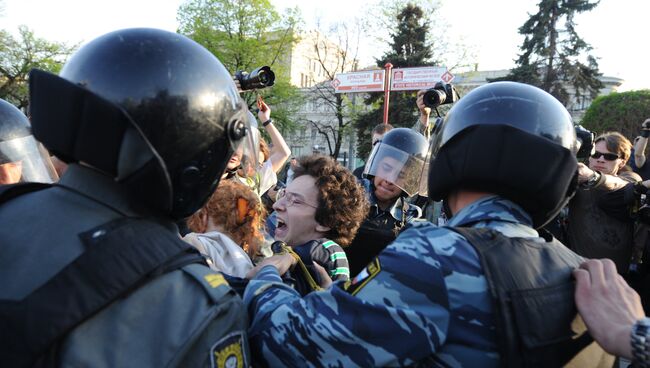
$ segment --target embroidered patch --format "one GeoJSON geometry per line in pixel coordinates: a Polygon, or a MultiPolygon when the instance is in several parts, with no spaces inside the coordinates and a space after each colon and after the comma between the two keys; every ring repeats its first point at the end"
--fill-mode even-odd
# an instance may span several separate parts
{"type": "Polygon", "coordinates": [[[233,333],[221,339],[212,347],[210,351],[212,366],[214,368],[244,368],[249,366],[244,352],[243,341],[243,333],[233,333]]]}
{"type": "Polygon", "coordinates": [[[215,288],[223,284],[227,284],[226,280],[225,279],[222,274],[216,273],[214,274],[209,274],[204,276],[204,278],[212,288],[215,288]]]}
{"type": "Polygon", "coordinates": [[[371,280],[381,271],[381,267],[378,256],[367,266],[356,276],[351,280],[347,281],[344,285],[345,290],[350,294],[355,295],[371,280]]]}

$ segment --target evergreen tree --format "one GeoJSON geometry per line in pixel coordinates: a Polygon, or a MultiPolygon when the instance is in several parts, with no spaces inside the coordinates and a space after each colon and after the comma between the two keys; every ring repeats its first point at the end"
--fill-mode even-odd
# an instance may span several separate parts
{"type": "MultiPolygon", "coordinates": [[[[395,30],[391,35],[390,50],[379,59],[375,59],[378,67],[383,68],[386,63],[390,62],[394,68],[406,67],[429,66],[439,64],[436,60],[433,60],[432,46],[427,39],[429,32],[429,22],[423,11],[419,6],[408,3],[399,13],[396,17],[397,23],[395,30]]],[[[370,93],[365,102],[370,107],[368,112],[359,115],[355,122],[358,140],[357,144],[359,157],[367,157],[371,149],[371,132],[374,126],[383,122],[383,110],[384,92],[370,93]]],[[[390,94],[389,107],[389,123],[395,127],[411,127],[416,121],[418,112],[415,104],[416,92],[394,92],[390,94]]]]}
{"type": "Polygon", "coordinates": [[[598,78],[601,74],[598,70],[598,63],[592,55],[582,56],[593,49],[576,32],[574,18],[576,14],[591,10],[598,5],[599,0],[541,0],[538,5],[539,9],[537,13],[531,16],[519,29],[519,33],[525,36],[524,41],[520,48],[522,52],[516,62],[516,66],[506,77],[489,80],[491,81],[504,80],[516,81],[534,85],[550,93],[566,106],[570,107],[571,102],[566,86],[572,86],[575,90],[575,102],[579,102],[586,96],[593,100],[597,96],[602,84],[598,78]]]}

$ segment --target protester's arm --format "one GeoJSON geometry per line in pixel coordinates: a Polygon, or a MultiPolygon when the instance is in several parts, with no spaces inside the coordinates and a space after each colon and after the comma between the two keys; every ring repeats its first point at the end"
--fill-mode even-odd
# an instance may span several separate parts
{"type": "Polygon", "coordinates": [[[633,289],[629,287],[622,277],[617,273],[615,264],[611,260],[606,259],[602,260],[588,260],[573,272],[576,280],[575,300],[579,312],[587,326],[592,337],[607,351],[612,354],[632,359],[631,334],[635,322],[644,317],[644,313],[639,296],[633,289]]]}
{"type": "Polygon", "coordinates": [[[600,176],[593,185],[590,185],[591,188],[596,188],[600,190],[610,191],[619,189],[625,186],[630,183],[630,181],[616,176],[606,174],[602,174],[591,169],[583,163],[578,163],[578,183],[581,184],[587,183],[591,178],[595,177],[600,176]]]}
{"type": "MultiPolygon", "coordinates": [[[[263,126],[270,137],[272,146],[270,153],[269,160],[271,160],[273,171],[277,173],[282,169],[285,163],[292,153],[290,149],[280,132],[275,126],[275,124],[271,122],[263,126]]],[[[271,110],[265,102],[261,102],[261,107],[258,113],[258,117],[263,125],[271,119],[271,110]]]]}
{"type": "Polygon", "coordinates": [[[641,134],[635,143],[634,148],[634,158],[636,167],[640,168],[644,166],[646,159],[645,155],[645,151],[650,133],[650,119],[646,119],[641,126],[641,134]]]}

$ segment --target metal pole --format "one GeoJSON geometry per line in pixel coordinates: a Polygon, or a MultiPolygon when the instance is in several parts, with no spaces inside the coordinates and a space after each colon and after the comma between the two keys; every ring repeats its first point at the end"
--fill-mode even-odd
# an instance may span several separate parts
{"type": "Polygon", "coordinates": [[[388,116],[389,106],[390,92],[391,76],[391,72],[393,65],[390,63],[385,63],[385,83],[384,90],[385,94],[384,103],[384,108],[383,123],[388,125],[388,116]]]}

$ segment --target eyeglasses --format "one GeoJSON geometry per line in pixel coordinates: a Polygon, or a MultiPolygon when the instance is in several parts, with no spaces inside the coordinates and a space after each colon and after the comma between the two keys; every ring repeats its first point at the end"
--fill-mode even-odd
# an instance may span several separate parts
{"type": "Polygon", "coordinates": [[[296,197],[297,196],[293,193],[288,192],[287,193],[285,188],[281,188],[277,193],[276,200],[277,203],[280,199],[284,198],[286,202],[286,206],[288,207],[296,205],[301,206],[299,205],[303,205],[314,208],[318,208],[318,206],[307,203],[304,201],[296,197]]]}
{"type": "Polygon", "coordinates": [[[610,153],[604,153],[596,151],[591,155],[591,158],[596,159],[600,158],[601,156],[605,158],[604,159],[608,161],[612,161],[617,159],[620,157],[616,154],[610,153]]]}

